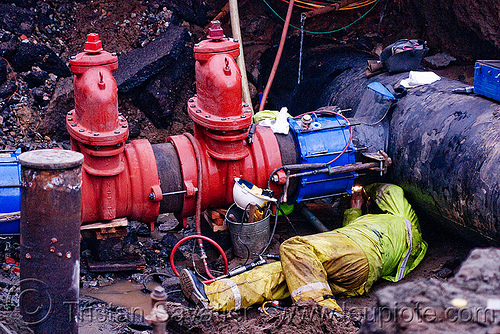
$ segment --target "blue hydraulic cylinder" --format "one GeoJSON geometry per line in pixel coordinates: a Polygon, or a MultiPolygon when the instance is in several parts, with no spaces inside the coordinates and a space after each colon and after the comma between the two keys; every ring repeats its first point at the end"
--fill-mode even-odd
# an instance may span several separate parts
{"type": "MultiPolygon", "coordinates": [[[[310,114],[311,118],[307,117],[307,121],[303,118],[288,118],[289,125],[300,152],[300,164],[319,163],[326,163],[336,158],[346,148],[345,152],[329,166],[334,167],[355,163],[355,149],[350,138],[350,131],[348,122],[340,116],[330,113],[323,113],[319,112],[310,114]]],[[[294,198],[296,202],[315,199],[348,193],[351,194],[354,180],[358,175],[354,172],[330,175],[327,173],[322,173],[314,175],[309,175],[300,177],[299,186],[294,198]]]]}
{"type": "Polygon", "coordinates": [[[18,157],[21,153],[20,149],[15,151],[5,152],[0,151],[0,234],[19,234],[20,197],[20,171],[21,167],[18,161],[18,157]]]}

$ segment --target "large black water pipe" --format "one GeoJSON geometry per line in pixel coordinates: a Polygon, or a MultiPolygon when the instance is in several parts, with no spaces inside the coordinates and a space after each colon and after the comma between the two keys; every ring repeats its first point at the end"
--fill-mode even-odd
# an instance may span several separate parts
{"type": "MultiPolygon", "coordinates": [[[[404,188],[411,201],[417,208],[458,231],[469,239],[485,240],[496,244],[500,243],[500,103],[475,95],[460,95],[452,93],[452,89],[467,86],[456,81],[443,78],[432,84],[409,89],[408,94],[399,101],[395,109],[388,116],[389,131],[388,152],[393,160],[393,166],[390,174],[392,181],[404,188]]],[[[366,80],[364,67],[353,67],[347,69],[331,81],[324,91],[318,103],[324,105],[336,105],[342,108],[352,108],[358,113],[366,114],[367,110],[356,110],[369,82],[377,81],[384,84],[397,85],[402,78],[408,77],[408,73],[393,75],[385,73],[366,80]]]]}

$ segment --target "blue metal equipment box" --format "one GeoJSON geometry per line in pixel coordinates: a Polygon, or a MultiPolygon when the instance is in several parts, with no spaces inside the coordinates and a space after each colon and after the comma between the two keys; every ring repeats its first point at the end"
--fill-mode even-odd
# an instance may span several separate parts
{"type": "Polygon", "coordinates": [[[0,152],[0,235],[5,234],[19,234],[20,230],[19,211],[20,213],[20,171],[21,167],[18,161],[18,158],[22,151],[19,148],[16,152],[0,152]]]}
{"type": "MultiPolygon", "coordinates": [[[[349,141],[350,135],[349,125],[342,117],[329,114],[324,114],[320,111],[311,114],[312,122],[309,129],[303,130],[301,120],[297,118],[288,118],[289,125],[294,138],[298,145],[300,152],[300,164],[319,163],[326,163],[340,155],[330,166],[333,167],[355,163],[355,149],[351,141],[349,141]],[[345,149],[344,154],[340,153],[345,149]]],[[[350,193],[356,177],[358,173],[352,172],[347,173],[332,175],[322,173],[314,175],[305,176],[300,178],[300,185],[295,198],[297,202],[350,193]]]]}
{"type": "Polygon", "coordinates": [[[474,84],[474,93],[482,95],[493,99],[500,102],[500,60],[480,60],[475,63],[474,84]]]}

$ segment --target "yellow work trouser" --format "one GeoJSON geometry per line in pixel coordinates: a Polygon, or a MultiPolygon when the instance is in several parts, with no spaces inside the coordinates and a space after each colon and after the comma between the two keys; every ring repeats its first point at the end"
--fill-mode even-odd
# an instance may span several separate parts
{"type": "Polygon", "coordinates": [[[210,308],[219,311],[236,310],[269,300],[281,299],[291,296],[293,301],[312,299],[320,304],[341,312],[341,309],[333,298],[325,298],[325,296],[342,294],[353,295],[361,295],[364,291],[364,285],[368,277],[369,267],[365,254],[359,246],[346,236],[336,231],[332,231],[303,237],[298,236],[287,240],[281,245],[280,252],[281,261],[267,264],[231,278],[214,282],[205,286],[210,308]]]}

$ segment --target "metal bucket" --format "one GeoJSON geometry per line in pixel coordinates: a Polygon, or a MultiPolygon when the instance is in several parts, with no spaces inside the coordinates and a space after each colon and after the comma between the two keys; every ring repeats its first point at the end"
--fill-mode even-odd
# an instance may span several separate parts
{"type": "Polygon", "coordinates": [[[270,221],[271,213],[268,209],[263,219],[259,221],[251,223],[241,223],[241,219],[244,211],[240,209],[233,203],[226,214],[225,221],[229,228],[231,238],[233,246],[234,253],[237,257],[244,258],[251,257],[255,253],[259,253],[264,249],[268,242],[270,237],[270,221]],[[230,214],[234,215],[238,222],[234,222],[228,218],[230,214]]]}

